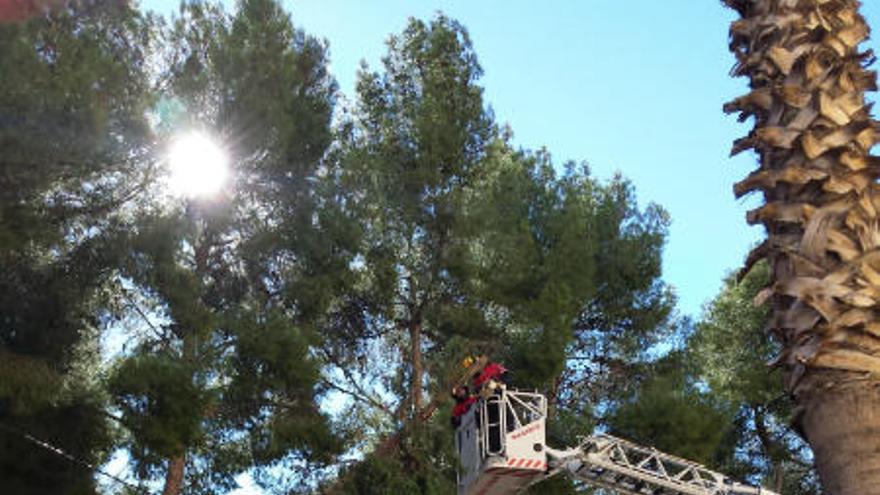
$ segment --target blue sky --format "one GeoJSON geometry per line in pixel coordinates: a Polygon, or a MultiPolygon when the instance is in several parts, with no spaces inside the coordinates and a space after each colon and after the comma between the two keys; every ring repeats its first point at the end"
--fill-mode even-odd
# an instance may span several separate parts
{"type": "MultiPolygon", "coordinates": [[[[735,201],[731,186],[755,166],[754,154],[728,158],[731,142],[749,129],[721,111],[721,104],[745,92],[745,81],[728,77],[734,59],[727,49],[727,26],[735,16],[717,0],[594,0],[539,2],[532,0],[471,0],[449,1],[405,0],[284,0],[296,26],[330,43],[332,71],[346,96],[352,97],[355,75],[361,60],[378,69],[388,35],[402,31],[408,17],[428,18],[440,10],[467,26],[485,73],[482,83],[498,121],[511,124],[517,144],[529,148],[547,147],[559,165],[566,160],[587,161],[598,178],[607,179],[617,170],[634,182],[641,203],[657,202],[669,211],[673,222],[664,256],[664,279],[676,288],[681,312],[698,318],[702,304],[717,293],[724,274],[740,265],[750,247],[764,235],[761,227],[747,227],[744,217],[746,210],[757,205],[757,198],[735,201]]],[[[141,7],[165,13],[175,10],[177,0],[145,0],[141,7]]],[[[880,3],[871,1],[862,9],[871,25],[880,27],[880,3]]],[[[876,38],[865,45],[880,52],[876,38]]]]}

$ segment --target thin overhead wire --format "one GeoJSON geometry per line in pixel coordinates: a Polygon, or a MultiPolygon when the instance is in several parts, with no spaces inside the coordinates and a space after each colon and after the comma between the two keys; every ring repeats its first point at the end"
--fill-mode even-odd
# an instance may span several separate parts
{"type": "Polygon", "coordinates": [[[0,429],[14,434],[24,439],[28,442],[61,457],[74,464],[87,469],[118,483],[122,484],[140,494],[147,495],[153,495],[142,487],[131,483],[117,476],[107,472],[91,463],[76,457],[60,448],[36,437],[27,432],[0,422],[0,429]]]}

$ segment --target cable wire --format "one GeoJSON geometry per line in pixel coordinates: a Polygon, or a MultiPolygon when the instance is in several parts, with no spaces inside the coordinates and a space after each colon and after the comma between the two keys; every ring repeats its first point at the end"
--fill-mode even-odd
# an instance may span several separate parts
{"type": "Polygon", "coordinates": [[[24,431],[0,422],[0,429],[14,434],[41,448],[67,460],[72,463],[88,469],[98,474],[128,487],[138,493],[145,495],[151,495],[151,493],[142,487],[131,483],[115,475],[109,473],[91,463],[76,457],[68,453],[62,449],[38,438],[24,431]]]}

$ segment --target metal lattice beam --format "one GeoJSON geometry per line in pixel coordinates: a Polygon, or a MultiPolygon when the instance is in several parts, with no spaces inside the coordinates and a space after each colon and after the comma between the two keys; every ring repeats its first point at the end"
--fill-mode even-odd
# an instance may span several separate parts
{"type": "Polygon", "coordinates": [[[551,465],[557,472],[562,471],[585,483],[612,490],[623,495],[779,495],[769,490],[732,481],[721,474],[710,470],[699,464],[664,453],[652,448],[645,447],[605,434],[588,437],[579,448],[566,451],[547,450],[551,457],[551,465]]]}

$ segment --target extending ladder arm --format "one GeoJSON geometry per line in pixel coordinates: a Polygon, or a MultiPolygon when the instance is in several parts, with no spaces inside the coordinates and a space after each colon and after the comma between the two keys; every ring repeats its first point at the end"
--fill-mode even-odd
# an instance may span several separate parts
{"type": "Polygon", "coordinates": [[[710,470],[699,464],[664,453],[652,448],[645,447],[608,435],[601,434],[587,438],[580,447],[563,451],[547,448],[550,470],[550,475],[564,472],[576,479],[591,485],[612,490],[623,495],[779,495],[772,491],[735,482],[716,472],[710,470]]]}

